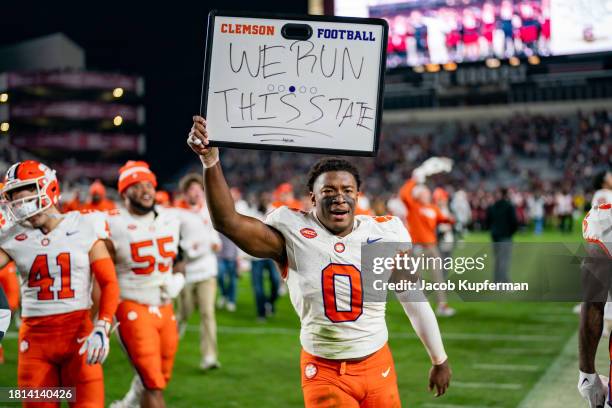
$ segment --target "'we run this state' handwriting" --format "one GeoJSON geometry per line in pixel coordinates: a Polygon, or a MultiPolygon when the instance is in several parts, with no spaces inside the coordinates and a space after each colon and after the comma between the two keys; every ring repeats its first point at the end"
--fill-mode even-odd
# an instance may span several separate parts
{"type": "Polygon", "coordinates": [[[232,86],[211,90],[214,97],[209,103],[222,104],[224,108],[224,118],[231,128],[253,128],[253,135],[261,142],[294,143],[295,139],[314,135],[332,137],[331,134],[314,130],[319,125],[330,121],[339,128],[349,128],[371,131],[374,125],[374,106],[366,97],[353,97],[360,90],[355,88],[367,67],[365,56],[356,57],[349,46],[329,47],[324,44],[317,46],[311,41],[296,41],[288,45],[274,45],[262,44],[251,50],[241,50],[233,43],[229,43],[228,71],[238,75],[247,75],[257,81],[242,87],[238,79],[232,86]],[[247,89],[252,86],[258,89],[247,89]]]}

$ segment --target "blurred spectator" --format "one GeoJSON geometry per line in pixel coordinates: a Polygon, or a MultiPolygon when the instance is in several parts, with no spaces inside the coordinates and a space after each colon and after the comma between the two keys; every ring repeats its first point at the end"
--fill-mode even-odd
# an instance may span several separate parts
{"type": "Polygon", "coordinates": [[[545,200],[540,191],[536,191],[534,194],[529,196],[527,200],[527,204],[530,217],[534,224],[534,233],[537,235],[541,235],[543,231],[544,224],[545,208],[545,200]]]}
{"type": "Polygon", "coordinates": [[[275,208],[285,206],[295,209],[301,209],[302,205],[300,201],[295,199],[293,187],[290,183],[286,182],[281,184],[275,189],[274,193],[274,197],[275,201],[271,204],[275,208]]]}
{"type": "Polygon", "coordinates": [[[455,192],[452,198],[450,205],[451,212],[455,215],[456,223],[455,229],[462,235],[465,231],[465,230],[471,221],[471,214],[472,216],[470,205],[467,194],[464,190],[459,190],[455,192]]]}
{"type": "MultiPolygon", "coordinates": [[[[280,281],[280,277],[275,264],[272,259],[266,259],[252,258],[251,263],[251,275],[256,304],[256,309],[258,320],[262,322],[275,313],[275,304],[279,295],[280,281]],[[270,292],[267,296],[265,292],[265,274],[267,273],[269,281],[270,292]]],[[[265,192],[259,195],[257,204],[252,209],[250,215],[263,221],[270,207],[269,197],[265,192]]]]}
{"type": "Polygon", "coordinates": [[[78,210],[85,211],[108,211],[112,210],[116,208],[116,204],[112,200],[107,199],[106,194],[106,189],[100,180],[96,180],[89,186],[89,195],[88,199],[78,210]]]}
{"type": "Polygon", "coordinates": [[[185,287],[180,295],[181,315],[180,321],[186,323],[197,305],[200,315],[200,347],[202,359],[200,365],[201,369],[206,370],[219,367],[217,344],[217,332],[215,312],[215,302],[217,287],[218,263],[214,252],[219,252],[221,243],[218,232],[213,228],[209,213],[205,203],[205,196],[202,176],[197,173],[189,173],[180,180],[179,187],[189,208],[182,212],[181,240],[180,244],[181,250],[184,255],[185,287]]]}
{"type": "MultiPolygon", "coordinates": [[[[443,258],[449,257],[451,256],[455,241],[455,237],[453,225],[449,223],[438,223],[436,232],[438,243],[438,247],[443,258]]],[[[442,188],[439,187],[434,190],[432,195],[434,204],[439,208],[442,215],[447,219],[454,219],[449,206],[449,194],[442,188]]],[[[444,277],[446,278],[447,270],[444,268],[444,277]]]]}
{"type": "Polygon", "coordinates": [[[163,190],[157,190],[155,196],[155,200],[156,204],[165,207],[171,207],[171,203],[170,196],[168,192],[163,190]]]}
{"type": "MultiPolygon", "coordinates": [[[[428,187],[423,184],[419,184],[417,178],[413,175],[402,187],[399,192],[399,195],[407,209],[407,222],[408,228],[412,241],[415,245],[415,253],[423,253],[427,257],[436,258],[440,258],[440,253],[437,244],[436,227],[441,223],[454,223],[453,219],[445,215],[436,205],[432,204],[432,194],[428,187]]],[[[442,289],[435,292],[438,303],[436,311],[438,316],[449,317],[455,315],[455,310],[448,305],[446,292],[442,289]]],[[[434,281],[439,283],[443,281],[443,274],[441,269],[434,267],[432,270],[432,276],[434,281]]]]}
{"type": "Polygon", "coordinates": [[[355,215],[374,215],[374,214],[371,209],[370,202],[369,198],[362,192],[358,192],[358,198],[355,210],[355,215]]]}
{"type": "Polygon", "coordinates": [[[512,237],[517,230],[518,226],[515,209],[509,198],[507,188],[500,188],[497,201],[487,209],[487,223],[490,229],[494,252],[495,260],[495,265],[494,276],[495,282],[509,282],[509,266],[511,261],[512,241],[512,237]]]}
{"type": "Polygon", "coordinates": [[[555,196],[555,212],[559,220],[559,228],[562,233],[571,233],[573,229],[573,200],[571,195],[567,189],[564,189],[562,192],[558,192],[555,196]]]}

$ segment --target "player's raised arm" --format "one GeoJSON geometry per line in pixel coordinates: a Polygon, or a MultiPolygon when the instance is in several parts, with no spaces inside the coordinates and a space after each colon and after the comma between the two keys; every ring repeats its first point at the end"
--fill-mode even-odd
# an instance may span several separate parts
{"type": "Polygon", "coordinates": [[[218,147],[209,147],[208,134],[206,127],[206,121],[201,116],[193,116],[193,124],[187,142],[193,151],[199,155],[204,167],[204,173],[206,197],[212,221],[215,228],[233,241],[243,250],[251,255],[261,258],[270,258],[280,263],[284,263],[286,258],[285,241],[280,233],[258,219],[240,214],[235,210],[234,203],[220,164],[218,147]]]}

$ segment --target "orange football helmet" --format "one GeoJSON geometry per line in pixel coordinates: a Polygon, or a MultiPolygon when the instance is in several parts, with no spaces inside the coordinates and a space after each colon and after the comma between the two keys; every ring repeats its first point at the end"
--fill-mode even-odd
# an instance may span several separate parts
{"type": "Polygon", "coordinates": [[[39,213],[54,205],[59,204],[60,194],[59,184],[54,170],[39,162],[32,160],[25,161],[16,163],[11,166],[6,173],[4,181],[4,186],[0,192],[3,198],[7,203],[7,208],[10,215],[16,222],[22,221],[39,213]],[[9,193],[28,187],[35,191],[34,195],[13,200],[9,193]]]}

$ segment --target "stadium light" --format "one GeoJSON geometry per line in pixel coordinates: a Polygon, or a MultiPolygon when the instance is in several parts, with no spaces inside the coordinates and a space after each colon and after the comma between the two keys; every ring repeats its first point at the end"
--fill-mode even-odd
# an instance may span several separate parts
{"type": "Polygon", "coordinates": [[[4,132],[8,132],[10,126],[8,122],[4,122],[0,124],[0,131],[4,132]]]}
{"type": "Polygon", "coordinates": [[[115,88],[112,93],[115,98],[119,98],[123,96],[124,92],[123,88],[117,87],[119,88],[115,88]]]}
{"type": "Polygon", "coordinates": [[[517,57],[511,57],[509,60],[509,64],[512,66],[516,67],[520,65],[521,63],[519,58],[517,57]]]}
{"type": "Polygon", "coordinates": [[[8,93],[1,93],[0,96],[0,103],[6,103],[8,101],[9,97],[8,93]]]}
{"type": "Polygon", "coordinates": [[[486,59],[485,63],[488,68],[493,69],[499,68],[501,64],[500,60],[496,58],[489,58],[487,59],[486,59]]]}
{"type": "Polygon", "coordinates": [[[440,71],[440,65],[436,64],[426,64],[425,68],[427,72],[431,73],[435,73],[440,71]]]}
{"type": "Polygon", "coordinates": [[[540,59],[537,55],[533,55],[529,57],[528,56],[528,60],[529,64],[533,65],[537,65],[540,64],[540,59]]]}
{"type": "Polygon", "coordinates": [[[120,126],[123,122],[123,118],[119,115],[117,115],[113,120],[113,124],[116,126],[120,126]]]}
{"type": "Polygon", "coordinates": [[[449,71],[456,71],[457,69],[457,64],[453,62],[448,62],[443,65],[444,70],[449,71]]]}

